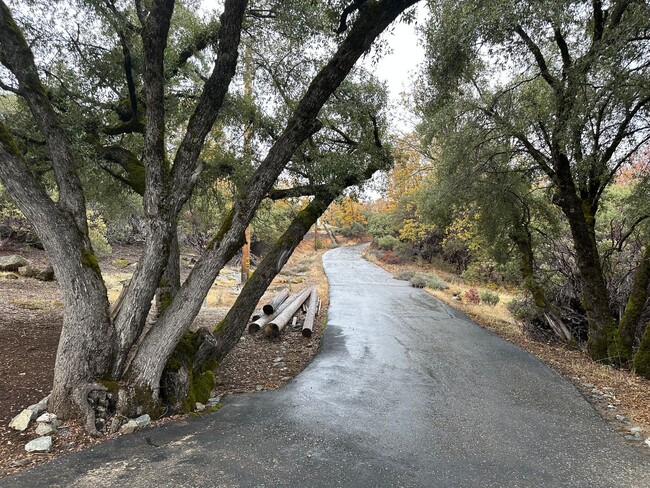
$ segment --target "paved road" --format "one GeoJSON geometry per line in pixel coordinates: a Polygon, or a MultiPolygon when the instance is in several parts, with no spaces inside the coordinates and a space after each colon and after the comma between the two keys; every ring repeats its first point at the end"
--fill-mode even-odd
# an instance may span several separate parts
{"type": "Polygon", "coordinates": [[[535,358],[482,329],[428,295],[390,277],[386,272],[359,258],[360,247],[331,250],[323,257],[330,284],[331,304],[321,353],[305,371],[281,390],[230,397],[218,413],[160,428],[135,433],[0,481],[0,486],[122,487],[337,487],[650,487],[650,465],[605,424],[574,388],[535,358]]]}

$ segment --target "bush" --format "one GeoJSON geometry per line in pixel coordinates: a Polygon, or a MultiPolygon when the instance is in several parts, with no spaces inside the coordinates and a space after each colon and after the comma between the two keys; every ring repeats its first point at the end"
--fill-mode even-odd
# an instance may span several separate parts
{"type": "Polygon", "coordinates": [[[401,270],[395,275],[395,279],[406,281],[408,281],[412,278],[413,278],[415,274],[415,270],[406,269],[405,270],[401,270]]]}
{"type": "Polygon", "coordinates": [[[506,307],[513,315],[516,319],[523,321],[530,322],[541,319],[540,309],[533,303],[524,299],[514,299],[507,303],[506,307]]]}
{"type": "Polygon", "coordinates": [[[347,238],[358,238],[364,236],[366,233],[366,226],[362,223],[358,221],[353,221],[350,225],[343,227],[339,229],[340,234],[347,238]]]}
{"type": "Polygon", "coordinates": [[[424,288],[426,287],[431,289],[440,290],[448,288],[446,284],[434,274],[417,274],[409,280],[412,286],[419,288],[424,288]]]}
{"type": "Polygon", "coordinates": [[[485,303],[489,305],[494,306],[500,301],[500,298],[498,294],[488,290],[482,290],[480,293],[480,300],[485,303]]]}
{"type": "Polygon", "coordinates": [[[402,247],[402,243],[396,238],[390,235],[387,235],[377,238],[377,244],[380,248],[393,251],[400,249],[402,247]]]}
{"type": "Polygon", "coordinates": [[[107,230],[107,226],[103,218],[99,212],[92,210],[87,210],[87,216],[89,236],[94,252],[100,256],[111,254],[112,249],[106,237],[107,230]]]}
{"type": "Polygon", "coordinates": [[[476,288],[472,287],[466,291],[464,295],[465,299],[471,303],[475,304],[479,304],[481,301],[481,299],[476,288]]]}
{"type": "Polygon", "coordinates": [[[375,239],[384,236],[390,235],[397,232],[398,228],[395,224],[395,219],[391,214],[385,213],[372,213],[368,218],[367,232],[372,235],[375,239]]]}

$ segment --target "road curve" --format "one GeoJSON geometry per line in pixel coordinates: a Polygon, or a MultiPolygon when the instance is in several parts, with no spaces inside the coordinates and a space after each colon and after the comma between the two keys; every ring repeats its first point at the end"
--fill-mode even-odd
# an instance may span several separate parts
{"type": "Polygon", "coordinates": [[[128,435],[0,481],[2,487],[113,487],[119,485],[133,487],[281,487],[650,487],[650,464],[611,430],[573,387],[532,356],[478,326],[425,293],[392,278],[388,273],[361,259],[360,246],[335,249],[323,257],[330,284],[330,308],[321,352],[305,371],[280,390],[231,396],[220,411],[210,415],[128,435]]]}

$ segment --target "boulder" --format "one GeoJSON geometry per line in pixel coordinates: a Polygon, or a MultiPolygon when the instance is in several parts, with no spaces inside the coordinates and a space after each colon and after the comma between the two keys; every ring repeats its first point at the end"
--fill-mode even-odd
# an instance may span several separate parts
{"type": "Polygon", "coordinates": [[[49,452],[52,446],[52,436],[43,436],[35,439],[29,442],[25,446],[25,450],[28,452],[49,452]]]}
{"type": "Polygon", "coordinates": [[[37,415],[30,409],[25,409],[10,421],[9,427],[18,431],[25,431],[28,427],[30,423],[37,415]]]}
{"type": "Polygon", "coordinates": [[[29,266],[29,262],[24,258],[15,254],[10,256],[0,256],[0,271],[18,271],[19,268],[29,266]]]}
{"type": "Polygon", "coordinates": [[[36,419],[37,422],[42,423],[50,423],[57,419],[57,415],[47,412],[41,415],[37,418],[36,419]]]}
{"type": "Polygon", "coordinates": [[[49,395],[48,395],[37,403],[30,406],[26,408],[34,412],[34,418],[38,417],[40,414],[47,410],[49,398],[49,395]]]}
{"type": "Polygon", "coordinates": [[[22,267],[18,268],[18,272],[21,276],[26,277],[32,277],[34,276],[39,272],[30,266],[20,266],[22,267]]]}

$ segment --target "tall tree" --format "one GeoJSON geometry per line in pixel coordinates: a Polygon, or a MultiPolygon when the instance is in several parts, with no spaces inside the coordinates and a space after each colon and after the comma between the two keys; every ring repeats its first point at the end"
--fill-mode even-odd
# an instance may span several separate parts
{"type": "MultiPolygon", "coordinates": [[[[145,232],[144,250],[116,318],[111,320],[105,285],[88,236],[85,199],[79,176],[79,165],[61,107],[50,96],[31,45],[8,5],[0,1],[0,61],[13,75],[3,80],[2,88],[23,97],[46,144],[58,192],[58,199],[51,198],[35,178],[9,127],[0,123],[0,178],[14,200],[34,225],[48,253],[62,289],[64,305],[64,321],[56,362],[50,409],[63,418],[86,414],[90,431],[95,432],[86,396],[90,390],[103,388],[98,381],[119,382],[119,409],[127,415],[160,407],[160,383],[163,370],[199,310],[202,301],[220,270],[241,246],[244,233],[256,210],[300,145],[322,128],[318,113],[373,41],[396,17],[418,0],[383,0],[375,2],[354,2],[342,12],[333,49],[289,113],[286,123],[239,193],[229,214],[188,277],[148,331],[144,329],[150,306],[167,266],[176,231],[179,213],[190,197],[204,167],[199,158],[205,142],[223,108],[238,62],[238,52],[247,4],[246,0],[226,0],[218,23],[208,25],[201,36],[193,36],[187,51],[174,44],[187,36],[175,34],[174,14],[184,12],[173,0],[156,0],[126,4],[110,1],[88,3],[101,10],[106,20],[115,22],[115,34],[123,51],[122,61],[108,67],[123,72],[127,83],[115,95],[127,97],[122,104],[106,89],[102,93],[108,103],[119,109],[115,127],[103,129],[103,135],[116,137],[113,145],[120,155],[132,160],[133,151],[119,143],[127,139],[136,139],[141,152],[136,157],[144,174],[143,197],[145,232]],[[176,100],[171,81],[201,47],[216,39],[216,54],[211,72],[187,104],[187,122],[172,132],[171,107],[176,100]],[[141,52],[138,66],[133,63],[135,51],[141,52]]],[[[80,123],[96,124],[96,118],[82,119],[80,123]]],[[[102,80],[101,72],[92,79],[102,80]]]]}
{"type": "Polygon", "coordinates": [[[512,155],[525,153],[553,187],[553,200],[567,219],[576,253],[584,306],[589,322],[588,351],[595,360],[615,360],[619,355],[616,319],[611,309],[595,234],[595,221],[603,193],[621,167],[640,146],[650,139],[650,60],[648,56],[650,7],[647,2],[622,0],[604,4],[600,1],[527,2],[500,1],[487,3],[470,0],[436,2],[428,35],[429,60],[426,75],[429,90],[423,90],[420,98],[425,115],[443,110],[462,98],[468,110],[462,116],[475,118],[484,129],[484,138],[498,138],[512,145],[512,155]]]}

